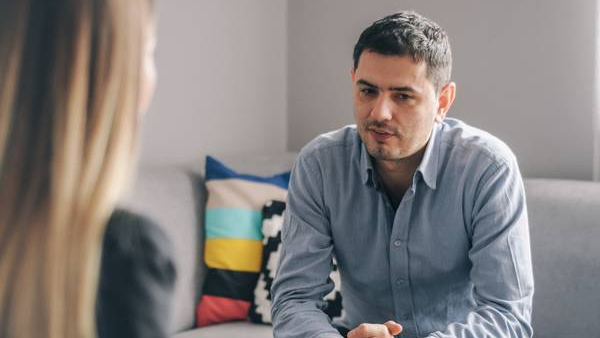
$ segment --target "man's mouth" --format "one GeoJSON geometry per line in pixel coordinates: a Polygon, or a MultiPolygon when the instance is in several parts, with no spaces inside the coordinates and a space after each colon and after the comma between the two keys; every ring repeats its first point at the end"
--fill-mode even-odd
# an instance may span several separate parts
{"type": "Polygon", "coordinates": [[[374,132],[378,134],[384,135],[386,134],[390,135],[394,135],[394,132],[389,131],[384,129],[372,128],[370,128],[370,131],[374,132]]]}
{"type": "Polygon", "coordinates": [[[395,135],[394,133],[384,129],[374,128],[368,128],[369,133],[374,140],[378,142],[383,142],[387,140],[395,135]]]}

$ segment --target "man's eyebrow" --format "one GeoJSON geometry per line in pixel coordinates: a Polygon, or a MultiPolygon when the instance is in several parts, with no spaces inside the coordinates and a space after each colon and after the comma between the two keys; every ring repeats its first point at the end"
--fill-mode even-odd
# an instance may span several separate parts
{"type": "Polygon", "coordinates": [[[363,79],[358,79],[356,83],[359,85],[363,85],[374,88],[378,88],[379,87],[363,79]]]}
{"type": "MultiPolygon", "coordinates": [[[[391,91],[409,92],[413,93],[417,93],[419,92],[412,87],[408,86],[403,86],[399,87],[391,87],[387,89],[391,91]]],[[[376,85],[371,83],[363,79],[360,79],[356,81],[357,86],[358,85],[362,85],[373,88],[378,89],[380,88],[376,85]]]]}
{"type": "Polygon", "coordinates": [[[407,86],[403,86],[401,87],[390,87],[389,90],[393,91],[410,92],[415,93],[419,93],[413,87],[407,86]]]}

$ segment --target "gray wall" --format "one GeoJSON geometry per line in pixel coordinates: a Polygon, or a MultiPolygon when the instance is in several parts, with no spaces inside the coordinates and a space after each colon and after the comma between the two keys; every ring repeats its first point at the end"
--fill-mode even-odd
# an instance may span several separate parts
{"type": "MultiPolygon", "coordinates": [[[[316,135],[353,122],[350,74],[352,48],[360,32],[375,19],[401,9],[414,9],[439,22],[450,34],[455,60],[453,76],[458,85],[458,96],[450,115],[492,132],[507,142],[518,156],[525,176],[592,179],[595,141],[597,145],[596,162],[600,162],[600,119],[596,118],[596,135],[594,139],[594,113],[600,105],[595,73],[597,40],[597,0],[564,0],[549,2],[541,0],[505,1],[458,0],[448,1],[420,0],[203,0],[167,0],[158,2],[159,21],[157,59],[159,78],[157,91],[144,125],[141,160],[145,164],[185,164],[201,160],[205,154],[298,150],[316,135]]],[[[596,169],[600,177],[600,165],[596,169]]]]}
{"type": "Polygon", "coordinates": [[[142,164],[184,164],[201,160],[206,153],[282,151],[286,148],[287,136],[286,75],[287,1],[278,0],[158,0],[159,25],[158,30],[158,46],[156,54],[159,77],[157,90],[153,102],[144,122],[141,159],[142,164]]]}
{"type": "Polygon", "coordinates": [[[593,170],[594,116],[594,90],[596,1],[588,0],[526,0],[492,1],[468,0],[439,1],[407,0],[402,1],[310,0],[288,2],[289,38],[288,115],[289,149],[296,150],[318,134],[353,122],[350,73],[352,48],[360,32],[373,21],[389,13],[403,9],[413,9],[439,22],[449,33],[455,59],[453,77],[458,86],[457,100],[448,114],[491,132],[504,140],[518,156],[523,173],[527,176],[591,179],[593,170]]]}

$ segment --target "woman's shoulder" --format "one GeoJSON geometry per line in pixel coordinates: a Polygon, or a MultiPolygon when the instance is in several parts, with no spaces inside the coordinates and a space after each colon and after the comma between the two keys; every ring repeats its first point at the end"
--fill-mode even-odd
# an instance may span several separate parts
{"type": "Polygon", "coordinates": [[[129,211],[117,210],[111,217],[106,229],[103,245],[96,313],[99,338],[142,337],[168,337],[170,314],[170,306],[175,284],[176,272],[173,256],[173,246],[159,226],[149,219],[129,211]]]}
{"type": "Polygon", "coordinates": [[[155,252],[164,256],[170,256],[173,249],[171,242],[168,238],[163,230],[153,221],[147,217],[141,215],[127,210],[117,209],[112,215],[107,225],[104,237],[103,249],[135,256],[141,255],[146,256],[150,253],[155,252]]]}

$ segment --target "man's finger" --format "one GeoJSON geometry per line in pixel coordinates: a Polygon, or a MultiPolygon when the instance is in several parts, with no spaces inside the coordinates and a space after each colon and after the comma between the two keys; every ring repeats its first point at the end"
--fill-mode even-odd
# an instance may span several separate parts
{"type": "Polygon", "coordinates": [[[389,330],[385,325],[379,324],[373,324],[363,323],[348,333],[347,338],[377,338],[381,337],[382,338],[386,338],[390,336],[389,330]]]}
{"type": "Polygon", "coordinates": [[[397,335],[401,333],[403,329],[402,326],[394,321],[389,321],[383,324],[386,326],[388,330],[391,335],[397,335]]]}

